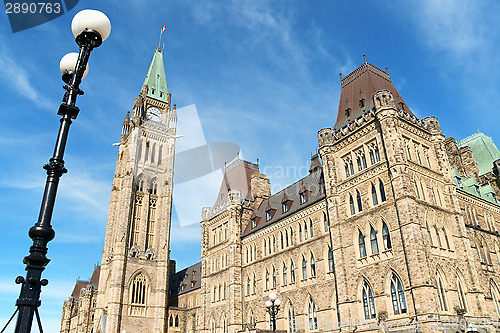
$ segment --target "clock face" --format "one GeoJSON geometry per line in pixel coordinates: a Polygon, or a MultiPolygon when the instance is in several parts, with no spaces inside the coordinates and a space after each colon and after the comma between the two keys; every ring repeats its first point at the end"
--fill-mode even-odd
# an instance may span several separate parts
{"type": "Polygon", "coordinates": [[[154,107],[149,107],[146,111],[146,115],[147,119],[158,122],[160,122],[162,118],[162,114],[160,110],[158,108],[154,107]]]}

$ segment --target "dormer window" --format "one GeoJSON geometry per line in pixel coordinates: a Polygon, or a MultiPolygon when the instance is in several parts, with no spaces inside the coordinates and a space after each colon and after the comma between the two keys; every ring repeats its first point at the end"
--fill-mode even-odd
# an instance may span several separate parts
{"type": "Polygon", "coordinates": [[[457,185],[461,185],[461,178],[459,176],[455,176],[455,180],[457,184],[457,185]]]}
{"type": "Polygon", "coordinates": [[[155,92],[155,89],[152,89],[152,94],[156,93],[155,92]]]}
{"type": "Polygon", "coordinates": [[[478,185],[474,185],[475,191],[477,195],[477,196],[481,197],[480,187],[478,185]]]}
{"type": "Polygon", "coordinates": [[[351,109],[349,108],[348,107],[345,111],[346,118],[347,117],[349,117],[351,112],[351,109]]]}
{"type": "Polygon", "coordinates": [[[359,104],[359,105],[361,108],[365,107],[365,100],[364,98],[360,99],[359,104]]]}
{"type": "Polygon", "coordinates": [[[195,283],[195,281],[191,281],[191,287],[194,287],[195,283]]]}
{"type": "Polygon", "coordinates": [[[257,224],[256,217],[252,218],[251,220],[252,226],[251,224],[252,228],[252,229],[256,227],[257,224]]]}
{"type": "Polygon", "coordinates": [[[282,203],[282,209],[283,213],[286,213],[289,209],[289,201],[286,201],[282,203]]]}
{"type": "Polygon", "coordinates": [[[266,221],[267,221],[271,220],[272,216],[272,212],[271,209],[270,209],[266,211],[266,221]]]}
{"type": "Polygon", "coordinates": [[[307,202],[307,193],[308,192],[304,191],[300,193],[300,203],[303,204],[306,202],[307,202]]]}

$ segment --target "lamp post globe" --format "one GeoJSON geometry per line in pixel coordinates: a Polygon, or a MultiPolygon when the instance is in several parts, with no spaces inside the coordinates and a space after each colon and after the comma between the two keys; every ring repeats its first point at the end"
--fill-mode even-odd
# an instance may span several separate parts
{"type": "Polygon", "coordinates": [[[270,316],[270,322],[273,332],[276,332],[276,317],[279,311],[279,308],[281,304],[281,300],[278,299],[276,293],[275,294],[274,292],[269,294],[269,298],[265,303],[266,309],[270,316]]]}
{"type": "Polygon", "coordinates": [[[47,177],[38,220],[36,224],[29,230],[29,237],[34,241],[29,250],[30,254],[24,258],[23,262],[26,266],[26,277],[18,276],[15,280],[16,284],[21,284],[21,291],[16,303],[16,310],[8,322],[6,327],[18,312],[15,333],[31,333],[33,318],[36,314],[39,332],[43,332],[39,315],[38,308],[41,304],[40,299],[41,287],[48,285],[48,280],[41,278],[43,270],[50,261],[46,256],[48,251],[47,244],[56,236],[51,224],[51,220],[60,178],[67,170],[64,165],[64,156],[69,130],[72,120],[77,118],[80,109],[76,106],[76,98],[84,93],[79,87],[81,81],[86,75],[88,71],[88,61],[92,50],[100,45],[109,36],[111,29],[110,21],[105,14],[95,10],[83,10],[75,15],[72,24],[72,30],[76,38],[75,41],[79,47],[79,53],[70,53],[61,58],[60,65],[65,92],[57,114],[61,116],[59,130],[52,158],[49,159],[49,163],[43,167],[46,171],[47,177]]]}
{"type": "Polygon", "coordinates": [[[276,293],[270,293],[269,295],[269,299],[272,301],[276,300],[277,298],[277,297],[276,293]]]}

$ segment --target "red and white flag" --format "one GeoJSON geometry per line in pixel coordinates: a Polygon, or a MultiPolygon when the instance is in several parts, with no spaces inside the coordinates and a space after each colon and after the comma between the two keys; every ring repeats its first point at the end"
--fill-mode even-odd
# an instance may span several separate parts
{"type": "Polygon", "coordinates": [[[163,33],[164,29],[165,31],[166,25],[165,23],[161,30],[161,33],[163,33]]]}

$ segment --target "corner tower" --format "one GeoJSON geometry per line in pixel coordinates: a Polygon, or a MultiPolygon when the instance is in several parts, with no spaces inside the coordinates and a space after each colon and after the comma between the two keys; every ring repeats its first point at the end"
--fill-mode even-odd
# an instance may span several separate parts
{"type": "Polygon", "coordinates": [[[123,124],[111,194],[99,285],[96,314],[94,318],[94,332],[149,332],[164,333],[167,329],[168,279],[173,180],[176,122],[175,105],[171,107],[171,96],[168,92],[163,60],[163,49],[156,48],[145,80],[139,95],[134,101],[132,112],[128,111],[123,124]]]}

